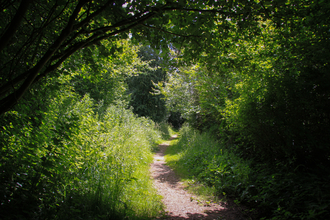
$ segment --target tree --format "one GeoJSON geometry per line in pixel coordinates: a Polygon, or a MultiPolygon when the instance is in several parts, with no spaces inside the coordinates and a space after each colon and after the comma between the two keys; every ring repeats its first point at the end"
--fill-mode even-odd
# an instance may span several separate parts
{"type": "MultiPolygon", "coordinates": [[[[0,114],[4,113],[13,107],[23,96],[33,84],[54,73],[67,59],[81,49],[87,60],[92,51],[88,50],[82,50],[92,46],[103,47],[100,42],[106,39],[113,43],[119,39],[128,38],[130,32],[136,41],[147,41],[167,54],[169,41],[179,50],[185,48],[185,56],[189,58],[199,55],[202,49],[207,49],[206,45],[217,39],[215,30],[222,31],[224,36],[228,33],[226,20],[238,21],[243,26],[256,23],[257,18],[255,14],[260,14],[268,10],[261,8],[260,4],[241,1],[228,3],[220,1],[196,1],[190,0],[185,2],[145,0],[141,1],[121,1],[100,0],[96,1],[86,0],[75,1],[51,0],[46,1],[40,0],[27,0],[25,1],[5,1],[1,2],[0,34],[1,38],[0,49],[0,62],[1,76],[0,91],[1,99],[0,114]]],[[[102,56],[109,56],[116,48],[103,48],[102,56]]]]}
{"type": "MultiPolygon", "coordinates": [[[[109,105],[117,103],[128,104],[129,98],[127,91],[128,87],[126,82],[127,78],[131,77],[138,74],[141,68],[147,67],[147,62],[142,61],[138,56],[138,46],[134,46],[131,42],[131,40],[118,40],[115,44],[117,49],[111,57],[99,58],[100,51],[96,47],[93,52],[91,61],[94,63],[89,63],[83,62],[83,58],[80,60],[75,59],[75,63],[79,63],[79,69],[75,70],[71,73],[74,77],[70,82],[74,87],[75,92],[79,93],[82,97],[88,93],[95,102],[99,103],[98,110],[99,115],[102,115],[103,111],[107,109],[109,105]]],[[[103,41],[102,44],[110,42],[107,41],[103,41]]],[[[66,65],[64,66],[70,68],[70,65],[66,65]]],[[[67,64],[71,63],[69,59],[67,64]]]]}
{"type": "Polygon", "coordinates": [[[166,102],[166,106],[170,114],[169,121],[174,127],[179,128],[183,122],[183,119],[189,121],[189,123],[194,124],[196,123],[196,116],[200,113],[199,108],[199,102],[198,93],[196,89],[196,81],[199,69],[199,65],[195,65],[197,66],[187,67],[173,68],[168,74],[168,81],[164,82],[165,81],[159,82],[156,86],[155,93],[161,93],[165,98],[166,102]]]}
{"type": "MultiPolygon", "coordinates": [[[[208,50],[199,57],[199,65],[205,67],[198,72],[194,86],[197,90],[199,110],[205,127],[212,127],[222,142],[221,148],[226,147],[242,157],[250,160],[254,171],[251,180],[253,190],[246,188],[242,190],[235,188],[242,198],[248,195],[250,202],[257,205],[269,215],[265,218],[282,219],[322,219],[329,215],[329,192],[330,138],[330,70],[329,59],[330,19],[328,15],[330,4],[323,1],[259,1],[267,11],[265,19],[260,19],[256,34],[250,29],[240,30],[240,23],[227,21],[230,30],[226,38],[209,44],[208,50]],[[270,210],[274,207],[278,210],[270,210]]],[[[185,86],[178,86],[180,93],[185,86]]],[[[180,63],[187,64],[184,60],[180,63]]]]}
{"type": "MultiPolygon", "coordinates": [[[[121,191],[130,181],[124,181],[130,169],[125,164],[125,169],[121,169],[123,155],[131,158],[125,161],[133,163],[136,168],[137,164],[128,153],[120,156],[119,152],[123,152],[122,144],[132,147],[140,154],[139,160],[148,153],[142,150],[143,142],[151,144],[153,138],[159,138],[154,129],[154,124],[151,120],[138,118],[127,107],[125,78],[135,73],[139,67],[148,65],[137,57],[137,47],[130,44],[130,40],[117,41],[118,49],[111,58],[111,62],[107,59],[99,59],[93,64],[93,68],[76,59],[81,68],[76,71],[73,65],[65,64],[66,72],[62,71],[57,76],[49,77],[41,84],[35,84],[29,91],[21,102],[16,105],[14,110],[0,116],[0,153],[1,157],[0,170],[0,188],[1,194],[0,219],[59,219],[68,218],[66,208],[81,207],[85,210],[89,210],[85,205],[93,200],[89,196],[94,185],[100,190],[100,181],[109,181],[102,184],[111,195],[107,195],[103,190],[101,194],[107,198],[103,204],[108,204],[104,210],[113,216],[117,213],[115,205],[120,197],[116,190],[121,191]],[[151,133],[145,140],[134,126],[145,131],[150,129],[151,133]],[[113,160],[104,163],[103,159],[116,157],[120,163],[115,165],[113,160]],[[102,72],[97,77],[93,77],[93,69],[102,68],[102,72]],[[138,141],[128,142],[131,133],[139,137],[138,141]],[[96,175],[101,175],[104,179],[93,177],[93,173],[86,170],[94,170],[96,175]],[[120,187],[111,187],[107,184],[112,181],[120,187]],[[107,171],[99,172],[103,164],[107,171]],[[80,174],[83,180],[78,183],[77,178],[80,174]],[[114,172],[114,167],[120,168],[120,172],[114,172]],[[109,153],[107,158],[100,150],[109,153]],[[82,141],[85,137],[91,141],[82,141]],[[118,149],[117,154],[111,150],[118,149]],[[83,201],[82,197],[86,198],[87,202],[83,201]],[[83,187],[80,183],[88,185],[83,187]],[[76,162],[85,160],[79,164],[76,162]],[[119,139],[113,136],[118,135],[119,139]],[[84,164],[84,168],[79,165],[84,164]],[[123,174],[123,178],[118,177],[123,174]]],[[[98,213],[90,216],[101,215],[102,210],[91,208],[98,213]]],[[[87,214],[82,210],[78,212],[86,219],[87,214]]],[[[95,49],[94,56],[98,56],[99,51],[95,49]]],[[[125,200],[120,199],[120,205],[125,200]]],[[[107,213],[104,218],[108,217],[107,213]]]]}
{"type": "Polygon", "coordinates": [[[130,95],[130,100],[129,105],[133,107],[133,112],[140,116],[149,117],[156,122],[162,122],[166,116],[166,109],[164,97],[163,95],[158,95],[152,94],[155,88],[154,83],[164,82],[167,81],[167,74],[161,66],[163,62],[158,53],[148,46],[144,46],[139,48],[139,56],[141,60],[149,64],[141,68],[140,68],[140,73],[132,76],[127,79],[128,88],[128,92],[130,95]]]}

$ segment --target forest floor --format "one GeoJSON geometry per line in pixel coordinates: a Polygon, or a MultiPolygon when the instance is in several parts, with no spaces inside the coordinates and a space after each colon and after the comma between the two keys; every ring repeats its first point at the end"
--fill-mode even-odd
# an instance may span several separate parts
{"type": "MultiPolygon", "coordinates": [[[[165,206],[165,213],[157,219],[171,220],[186,219],[205,219],[209,220],[213,219],[224,220],[246,220],[242,212],[243,208],[237,205],[229,199],[217,203],[213,202],[199,200],[197,196],[186,191],[183,183],[173,170],[167,166],[164,157],[166,148],[170,145],[166,142],[159,145],[159,151],[154,155],[154,160],[150,167],[151,175],[154,180],[154,185],[159,194],[163,196],[163,202],[165,206]]],[[[177,138],[175,134],[170,140],[177,138]]]]}

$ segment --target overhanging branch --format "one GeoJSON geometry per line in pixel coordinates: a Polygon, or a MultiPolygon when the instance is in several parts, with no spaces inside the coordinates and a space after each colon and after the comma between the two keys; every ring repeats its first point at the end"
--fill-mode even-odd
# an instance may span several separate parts
{"type": "Polygon", "coordinates": [[[25,73],[28,73],[26,78],[20,87],[15,91],[3,99],[1,100],[0,115],[7,111],[15,105],[19,99],[21,99],[30,86],[31,86],[41,70],[50,60],[53,55],[60,46],[74,29],[73,30],[74,23],[80,11],[84,4],[91,0],[80,0],[75,9],[70,17],[67,25],[55,42],[50,46],[48,50],[45,54],[35,66],[25,73]]]}
{"type": "Polygon", "coordinates": [[[20,5],[15,15],[8,28],[0,40],[0,52],[3,50],[10,40],[12,38],[19,27],[21,22],[23,19],[23,17],[25,14],[31,1],[32,0],[22,0],[20,5]]]}
{"type": "Polygon", "coordinates": [[[109,26],[100,27],[90,31],[85,30],[84,26],[89,23],[99,15],[103,11],[110,6],[112,1],[107,1],[104,5],[100,7],[92,14],[87,13],[87,17],[79,22],[82,17],[78,18],[80,10],[86,3],[91,2],[91,0],[80,0],[70,17],[66,26],[53,44],[34,67],[18,76],[13,80],[0,87],[0,93],[4,95],[9,93],[14,85],[20,85],[18,89],[1,100],[0,113],[1,114],[5,112],[13,106],[23,95],[31,85],[37,82],[51,72],[55,70],[70,56],[79,49],[93,45],[105,39],[127,31],[140,25],[150,29],[155,29],[165,33],[184,38],[192,37],[196,38],[200,38],[203,36],[193,35],[184,35],[179,33],[175,33],[158,27],[148,25],[143,23],[155,16],[163,14],[166,11],[190,11],[206,13],[220,13],[226,16],[230,16],[232,14],[218,9],[200,9],[176,7],[169,4],[162,5],[161,7],[147,7],[144,11],[122,20],[109,26]],[[74,43],[80,36],[87,37],[87,39],[74,43]],[[93,34],[89,38],[88,34],[93,34]]]}

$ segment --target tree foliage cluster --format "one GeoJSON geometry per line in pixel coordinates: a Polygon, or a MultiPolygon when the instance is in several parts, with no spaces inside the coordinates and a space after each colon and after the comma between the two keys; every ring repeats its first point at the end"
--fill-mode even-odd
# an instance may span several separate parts
{"type": "MultiPolygon", "coordinates": [[[[25,1],[1,1],[0,52],[1,82],[0,86],[1,98],[1,113],[8,111],[23,97],[32,85],[45,78],[54,75],[57,69],[70,57],[74,60],[83,57],[88,63],[93,55],[93,49],[85,49],[97,47],[102,53],[99,54],[100,58],[105,57],[117,50],[115,46],[117,40],[126,39],[130,36],[137,42],[149,45],[161,50],[166,57],[170,44],[179,50],[185,48],[185,57],[193,61],[202,51],[210,49],[207,47],[219,39],[219,34],[226,38],[230,29],[229,20],[239,24],[241,28],[248,27],[256,27],[257,21],[257,16],[268,14],[269,9],[264,7],[260,2],[238,1],[231,1],[227,2],[210,0],[206,1],[156,1],[152,0],[120,1],[103,0],[93,1],[89,0],[69,1],[51,0],[47,1],[35,0],[25,1]],[[100,41],[107,40],[114,45],[111,50],[105,50],[100,41]]],[[[94,71],[95,75],[100,71],[94,71]]],[[[71,65],[75,66],[73,60],[71,65]]]]}
{"type": "Polygon", "coordinates": [[[154,121],[159,123],[165,120],[167,115],[164,97],[162,94],[156,95],[153,94],[155,88],[154,83],[157,83],[167,81],[167,74],[165,70],[160,66],[163,66],[161,57],[157,52],[148,46],[144,46],[139,48],[138,57],[143,61],[149,62],[145,69],[141,69],[140,73],[127,78],[128,90],[130,97],[129,105],[133,108],[133,112],[142,117],[148,117],[154,121]]]}
{"type": "MultiPolygon", "coordinates": [[[[135,47],[131,47],[121,40],[131,38],[133,42],[148,45],[160,51],[164,61],[177,65],[169,76],[167,87],[158,86],[168,100],[169,111],[180,111],[192,124],[200,129],[210,129],[221,138],[223,144],[244,158],[251,159],[253,168],[261,174],[250,180],[257,186],[247,201],[258,201],[259,207],[268,207],[275,218],[321,218],[327,215],[329,208],[329,132],[330,80],[329,75],[330,5],[327,1],[297,0],[259,1],[239,0],[167,1],[144,0],[140,1],[82,0],[77,1],[47,0],[25,0],[21,1],[0,1],[0,88],[1,140],[2,193],[1,207],[12,211],[18,201],[26,201],[26,210],[34,210],[31,215],[42,216],[49,210],[59,210],[62,193],[64,204],[72,198],[65,189],[74,189],[75,184],[85,187],[82,168],[87,165],[89,159],[84,155],[93,152],[102,158],[99,148],[105,150],[98,141],[110,141],[111,131],[121,130],[129,135],[121,114],[128,118],[136,118],[127,111],[115,110],[108,114],[106,110],[111,104],[128,103],[125,81],[129,84],[132,105],[139,115],[148,115],[157,121],[164,109],[162,100],[155,96],[143,96],[159,103],[157,113],[139,97],[140,92],[150,88],[150,79],[155,79],[155,83],[165,77],[161,69],[153,70],[151,65],[134,55],[135,47]],[[106,127],[112,121],[117,124],[106,127]],[[84,148],[84,142],[91,144],[84,148]],[[139,73],[137,78],[131,73],[139,73]],[[58,190],[57,185],[65,187],[58,190]]],[[[116,154],[110,150],[103,155],[116,163],[116,154]]],[[[133,176],[127,176],[113,179],[135,183],[133,176]]],[[[127,202],[120,199],[113,206],[126,209],[127,202]]],[[[105,158],[94,161],[102,171],[107,172],[102,162],[105,158]]],[[[91,192],[101,192],[101,185],[94,184],[91,192]]],[[[117,135],[119,145],[124,146],[125,141],[117,135]]],[[[97,193],[93,194],[98,202],[103,199],[97,193]]],[[[145,126],[151,123],[141,119],[131,120],[142,120],[145,126]]],[[[92,207],[100,207],[97,201],[92,207]]]]}
{"type": "Polygon", "coordinates": [[[183,107],[182,112],[190,115],[190,122],[199,129],[212,130],[224,144],[242,157],[253,161],[252,168],[260,174],[252,178],[250,184],[257,187],[250,191],[254,195],[248,199],[251,203],[258,204],[268,217],[304,219],[325,218],[329,212],[330,196],[329,181],[330,135],[330,94],[329,41],[330,37],[329,26],[329,16],[330,4],[324,1],[287,1],[265,2],[259,1],[266,13],[259,15],[256,28],[247,27],[242,29],[243,23],[227,20],[229,32],[214,32],[218,37],[218,41],[209,41],[208,50],[200,56],[194,66],[190,66],[179,52],[178,62],[187,66],[175,72],[181,76],[170,81],[163,93],[178,106],[183,102],[175,92],[184,92],[184,96],[195,101],[183,107]],[[185,85],[177,89],[173,88],[181,84],[185,85]],[[187,90],[186,85],[193,89],[187,90]],[[222,38],[225,33],[226,39],[222,38]]]}
{"type": "Polygon", "coordinates": [[[130,218],[143,219],[157,215],[162,209],[160,198],[152,186],[148,171],[152,156],[151,151],[162,135],[152,120],[136,116],[129,108],[125,79],[138,72],[148,64],[139,59],[137,55],[137,48],[125,41],[118,41],[121,52],[117,51],[113,56],[107,57],[113,62],[104,62],[95,58],[94,68],[90,68],[79,59],[75,60],[77,66],[73,68],[70,62],[66,63],[56,76],[47,78],[43,83],[34,85],[21,101],[13,110],[5,113],[1,117],[0,141],[1,145],[0,186],[1,196],[0,219],[113,219],[130,218]],[[99,77],[95,79],[93,71],[98,68],[103,70],[98,73],[99,77]]]}

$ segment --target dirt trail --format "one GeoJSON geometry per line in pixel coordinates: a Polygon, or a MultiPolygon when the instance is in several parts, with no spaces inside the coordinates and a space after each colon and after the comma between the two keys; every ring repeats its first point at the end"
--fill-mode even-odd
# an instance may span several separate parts
{"type": "MultiPolygon", "coordinates": [[[[164,153],[169,144],[164,143],[164,144],[159,145],[159,151],[155,154],[153,163],[150,168],[151,174],[154,181],[154,185],[157,190],[159,194],[163,196],[163,202],[166,207],[165,212],[166,210],[167,215],[160,219],[174,219],[172,220],[181,219],[203,219],[240,220],[244,220],[243,216],[240,211],[238,207],[234,204],[230,204],[226,203],[218,204],[213,203],[207,204],[198,204],[197,200],[191,199],[195,196],[185,191],[181,181],[176,175],[166,164],[164,157],[164,153]]],[[[177,136],[173,136],[170,140],[177,138],[177,136]]]]}

